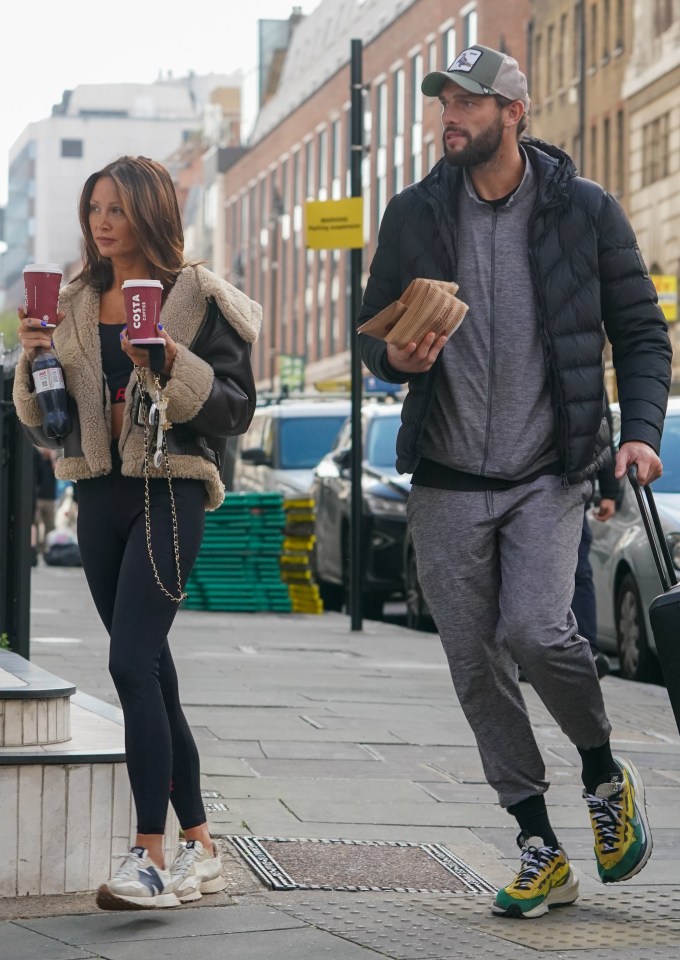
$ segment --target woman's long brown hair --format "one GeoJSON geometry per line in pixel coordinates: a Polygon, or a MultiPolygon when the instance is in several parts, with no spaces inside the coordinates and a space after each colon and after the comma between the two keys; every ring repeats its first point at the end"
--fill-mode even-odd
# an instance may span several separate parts
{"type": "Polygon", "coordinates": [[[123,156],[88,177],[81,193],[79,204],[79,216],[83,237],[83,269],[78,278],[99,292],[103,292],[111,288],[113,281],[113,272],[110,259],[100,256],[90,228],[89,219],[91,197],[97,181],[103,177],[110,177],[116,185],[123,210],[139,242],[142,251],[148,263],[151,277],[162,282],[166,296],[185,264],[183,228],[175,190],[169,171],[161,164],[146,157],[123,156]]]}

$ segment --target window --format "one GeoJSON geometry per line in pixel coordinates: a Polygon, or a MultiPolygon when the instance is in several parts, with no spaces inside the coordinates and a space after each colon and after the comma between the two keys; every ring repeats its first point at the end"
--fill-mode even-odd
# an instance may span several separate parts
{"type": "Polygon", "coordinates": [[[580,76],[580,68],[582,36],[582,26],[583,6],[581,0],[575,4],[574,11],[574,17],[572,47],[572,76],[575,78],[580,76]]]}
{"type": "Polygon", "coordinates": [[[669,176],[669,139],[670,113],[666,113],[644,126],[642,131],[643,147],[643,159],[642,182],[643,187],[669,176]]]}
{"type": "Polygon", "coordinates": [[[543,96],[542,67],[543,67],[542,59],[543,55],[543,39],[541,34],[537,34],[535,40],[535,67],[532,87],[533,85],[532,95],[536,102],[539,104],[543,96]]]}
{"type": "Polygon", "coordinates": [[[554,61],[554,24],[549,24],[547,32],[547,47],[546,51],[547,61],[547,75],[546,94],[549,96],[553,95],[555,82],[554,73],[555,66],[554,61]]]}
{"type": "Polygon", "coordinates": [[[602,23],[602,55],[604,60],[608,60],[610,53],[610,18],[611,14],[610,5],[610,0],[603,0],[602,23]]]}
{"type": "Polygon", "coordinates": [[[427,172],[431,171],[434,166],[438,160],[436,150],[436,144],[434,139],[427,144],[426,167],[427,172]]]}
{"type": "Polygon", "coordinates": [[[416,54],[411,60],[411,76],[412,80],[411,99],[411,166],[410,173],[411,183],[422,179],[422,132],[423,98],[421,91],[421,85],[423,77],[423,59],[421,54],[416,54]]]}
{"type": "Polygon", "coordinates": [[[379,224],[382,218],[387,201],[387,154],[388,132],[388,91],[386,82],[380,82],[376,89],[375,107],[376,117],[376,129],[375,133],[376,145],[375,155],[376,159],[376,182],[375,205],[376,223],[379,224]]]}
{"type": "MultiPolygon", "coordinates": [[[[432,41],[429,46],[428,53],[428,72],[433,72],[440,68],[437,58],[437,45],[436,41],[432,41]]],[[[442,65],[445,67],[450,64],[446,62],[442,65]]]]}
{"type": "Polygon", "coordinates": [[[597,125],[593,124],[590,133],[590,166],[589,175],[590,179],[595,180],[597,179],[597,175],[598,165],[597,161],[598,157],[598,130],[597,125]]]}
{"type": "Polygon", "coordinates": [[[626,6],[626,0],[616,0],[616,19],[615,42],[615,51],[619,53],[623,51],[625,44],[625,28],[626,6]]]}
{"type": "Polygon", "coordinates": [[[591,7],[590,42],[590,69],[596,70],[598,59],[598,11],[597,4],[593,3],[591,7]]]}
{"type": "Polygon", "coordinates": [[[83,154],[83,143],[82,139],[61,139],[61,156],[67,158],[82,158],[83,154]]]}
{"type": "Polygon", "coordinates": [[[292,192],[293,207],[292,294],[291,339],[292,346],[291,353],[297,353],[297,332],[298,302],[301,258],[300,254],[302,242],[302,218],[301,196],[302,198],[300,152],[298,149],[293,155],[292,192]]]}
{"type": "Polygon", "coordinates": [[[318,199],[323,201],[327,199],[328,171],[328,134],[326,129],[319,132],[317,154],[318,168],[317,177],[318,199]]]}
{"type": "Polygon", "coordinates": [[[557,84],[559,91],[565,87],[567,55],[567,14],[562,14],[560,21],[559,46],[559,53],[557,65],[557,84]]]}
{"type": "Polygon", "coordinates": [[[280,352],[286,352],[288,342],[289,324],[289,306],[288,289],[289,279],[288,275],[289,235],[289,225],[290,219],[288,214],[289,208],[289,162],[287,158],[281,165],[281,192],[278,201],[278,208],[280,212],[280,233],[281,241],[279,251],[280,299],[280,315],[281,323],[280,352]]]}
{"type": "Polygon", "coordinates": [[[336,437],[346,418],[344,415],[327,414],[322,416],[279,418],[279,469],[313,469],[319,461],[332,447],[336,437]]]}
{"type": "Polygon", "coordinates": [[[477,10],[473,10],[463,18],[463,27],[464,33],[463,42],[465,49],[477,43],[478,23],[477,10]]]}
{"type": "Polygon", "coordinates": [[[404,187],[404,142],[405,120],[405,78],[403,69],[399,69],[394,73],[393,88],[393,138],[394,142],[393,163],[393,192],[398,194],[404,187]]]}
{"type": "Polygon", "coordinates": [[[603,185],[607,191],[611,190],[611,145],[610,141],[611,133],[610,117],[605,117],[603,123],[603,185]]]}
{"type": "Polygon", "coordinates": [[[341,167],[342,163],[341,159],[342,141],[342,123],[340,119],[333,120],[331,131],[331,199],[341,199],[342,190],[341,181],[341,167]]]}
{"type": "Polygon", "coordinates": [[[616,118],[616,193],[619,199],[625,194],[625,155],[626,151],[625,138],[625,127],[624,114],[623,110],[618,110],[616,118]]]}
{"type": "Polygon", "coordinates": [[[666,31],[672,26],[674,17],[673,12],[673,0],[654,0],[654,15],[653,19],[654,35],[659,36],[666,31]]]}
{"type": "Polygon", "coordinates": [[[451,27],[442,34],[442,55],[443,64],[447,67],[453,63],[456,57],[456,32],[455,28],[451,27]]]}

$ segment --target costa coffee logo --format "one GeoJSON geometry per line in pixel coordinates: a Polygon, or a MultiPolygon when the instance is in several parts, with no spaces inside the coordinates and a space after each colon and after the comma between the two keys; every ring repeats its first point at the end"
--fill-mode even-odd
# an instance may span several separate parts
{"type": "Polygon", "coordinates": [[[145,318],[145,307],[139,294],[132,294],[132,322],[133,328],[137,330],[141,328],[143,319],[145,318]]]}

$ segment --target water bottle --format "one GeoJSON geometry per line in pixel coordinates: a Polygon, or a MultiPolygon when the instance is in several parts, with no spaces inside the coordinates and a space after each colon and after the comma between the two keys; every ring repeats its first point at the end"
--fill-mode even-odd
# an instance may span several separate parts
{"type": "Polygon", "coordinates": [[[39,348],[31,368],[36,393],[42,416],[43,431],[47,437],[61,445],[73,426],[69,411],[62,366],[54,353],[50,350],[39,348]]]}

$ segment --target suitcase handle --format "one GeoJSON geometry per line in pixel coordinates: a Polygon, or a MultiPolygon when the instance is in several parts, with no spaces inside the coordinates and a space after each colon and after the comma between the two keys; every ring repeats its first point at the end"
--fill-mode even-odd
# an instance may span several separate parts
{"type": "Polygon", "coordinates": [[[637,464],[632,464],[627,475],[635,494],[664,593],[678,583],[673,562],[668,543],[664,535],[653,495],[649,485],[644,486],[646,502],[642,495],[641,488],[637,478],[637,464]]]}

